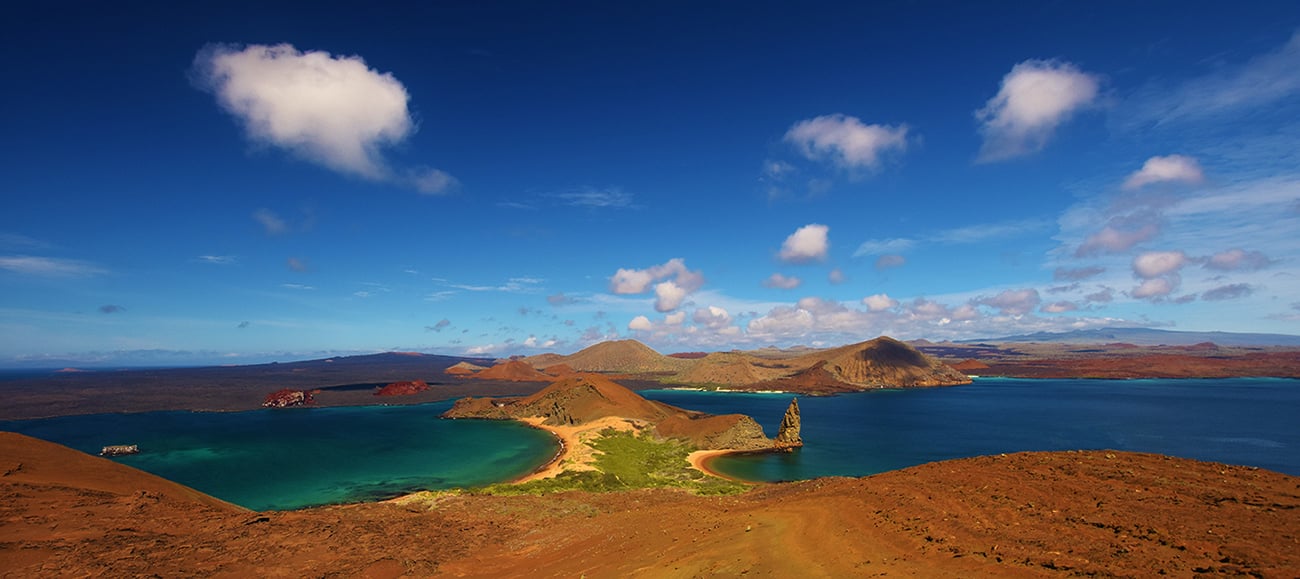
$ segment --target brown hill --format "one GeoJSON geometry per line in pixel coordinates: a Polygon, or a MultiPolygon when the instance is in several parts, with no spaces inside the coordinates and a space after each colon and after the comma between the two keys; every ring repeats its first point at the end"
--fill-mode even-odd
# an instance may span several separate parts
{"type": "Polygon", "coordinates": [[[972,381],[963,374],[921,352],[912,346],[889,337],[883,336],[872,340],[817,353],[801,359],[812,365],[819,361],[826,361],[825,368],[836,380],[864,389],[875,388],[926,387],[968,384],[972,381]]]}
{"type": "Polygon", "coordinates": [[[759,391],[777,391],[824,395],[860,391],[860,387],[844,382],[826,369],[827,361],[818,361],[812,366],[785,377],[741,386],[737,389],[759,391]]]}
{"type": "Polygon", "coordinates": [[[581,372],[598,372],[631,374],[673,372],[678,372],[690,366],[692,362],[688,360],[670,358],[635,340],[617,340],[598,343],[571,355],[563,357],[560,361],[581,372]]]}
{"type": "MultiPolygon", "coordinates": [[[[108,459],[92,456],[61,445],[11,432],[0,432],[0,479],[7,485],[61,488],[74,495],[91,499],[102,498],[122,502],[180,502],[224,512],[241,513],[247,510],[171,481],[117,463],[108,459]]],[[[1,504],[14,497],[5,497],[1,504]]]]}
{"type": "Polygon", "coordinates": [[[462,361],[447,368],[444,372],[449,375],[462,376],[472,375],[487,368],[486,367],[462,361]]]}
{"type": "Polygon", "coordinates": [[[733,386],[752,384],[775,379],[789,373],[790,369],[785,364],[762,360],[746,354],[731,352],[716,352],[696,360],[689,368],[675,375],[673,380],[690,384],[716,384],[733,386]]]}
{"type": "Polygon", "coordinates": [[[471,377],[478,379],[518,382],[550,382],[554,377],[543,373],[521,360],[511,360],[480,371],[471,377]]]}
{"type": "Polygon", "coordinates": [[[466,398],[459,400],[443,416],[449,418],[475,418],[500,419],[543,418],[543,424],[558,426],[581,425],[609,417],[628,419],[652,427],[660,437],[687,440],[700,449],[758,450],[772,447],[772,442],[763,433],[762,428],[752,418],[742,415],[713,416],[645,399],[633,391],[599,374],[583,373],[561,379],[533,395],[514,398],[466,398]]]}

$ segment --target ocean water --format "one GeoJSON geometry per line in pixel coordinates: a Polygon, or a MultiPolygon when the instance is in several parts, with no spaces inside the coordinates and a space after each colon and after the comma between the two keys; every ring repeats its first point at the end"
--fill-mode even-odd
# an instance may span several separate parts
{"type": "MultiPolygon", "coordinates": [[[[873,391],[833,397],[800,397],[804,448],[794,453],[723,457],[710,464],[720,472],[746,480],[773,481],[805,479],[831,475],[862,476],[939,460],[1022,451],[1102,449],[1157,453],[1201,460],[1254,466],[1300,476],[1300,380],[1278,379],[1152,380],[1043,380],[980,378],[970,385],[949,388],[873,391]]],[[[741,412],[755,417],[773,437],[792,395],[718,393],[660,390],[641,393],[659,401],[714,413],[741,412]]]]}
{"type": "Polygon", "coordinates": [[[223,413],[161,412],[75,416],[0,423],[0,428],[56,442],[95,455],[108,444],[138,444],[142,453],[113,459],[254,510],[293,509],[316,505],[384,499],[418,490],[476,486],[519,477],[547,462],[559,449],[552,435],[514,422],[439,419],[451,402],[420,405],[288,409],[223,413]]]}
{"type": "MultiPolygon", "coordinates": [[[[1110,449],[1159,453],[1196,459],[1256,466],[1300,476],[1300,380],[1262,379],[1200,380],[1027,380],[983,378],[963,387],[875,391],[832,397],[800,397],[805,447],[795,453],[722,457],[712,464],[717,470],[742,479],[768,481],[793,480],[835,475],[861,476],[945,459],[1030,450],[1110,449]]],[[[451,402],[420,405],[290,409],[224,413],[163,412],[77,416],[0,423],[0,429],[21,432],[95,454],[107,444],[139,444],[142,454],[114,459],[252,509],[290,509],[315,505],[383,499],[416,490],[476,486],[522,476],[549,460],[559,448],[550,434],[512,422],[438,419],[451,402]]],[[[640,392],[648,398],[715,414],[744,413],[754,417],[773,436],[792,395],[649,390],[640,392]]]]}

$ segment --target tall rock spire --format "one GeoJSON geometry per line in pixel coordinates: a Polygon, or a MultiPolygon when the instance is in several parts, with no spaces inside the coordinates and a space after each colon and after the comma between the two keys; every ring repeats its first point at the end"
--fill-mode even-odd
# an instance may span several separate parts
{"type": "Polygon", "coordinates": [[[795,397],[786,411],[774,442],[774,447],[779,450],[788,451],[804,446],[800,435],[801,425],[800,409],[795,397]]]}

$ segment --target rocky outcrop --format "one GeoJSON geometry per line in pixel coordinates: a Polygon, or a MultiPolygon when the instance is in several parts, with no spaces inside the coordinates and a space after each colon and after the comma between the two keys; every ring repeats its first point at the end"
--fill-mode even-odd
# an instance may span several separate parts
{"type": "Polygon", "coordinates": [[[413,395],[430,389],[429,385],[422,380],[416,380],[414,381],[402,381],[391,383],[377,390],[374,394],[376,396],[400,396],[413,395]]]}
{"type": "Polygon", "coordinates": [[[307,405],[313,403],[313,391],[308,391],[285,388],[275,391],[267,396],[262,405],[263,407],[278,408],[307,405]]]}
{"type": "Polygon", "coordinates": [[[447,418],[474,418],[497,419],[542,418],[545,425],[568,426],[581,425],[608,417],[619,417],[646,426],[659,438],[682,440],[702,449],[764,450],[773,448],[773,442],[765,436],[761,426],[750,417],[738,414],[717,416],[683,409],[647,399],[602,375],[586,373],[577,374],[561,379],[533,395],[513,398],[466,398],[459,400],[443,416],[447,418]]]}
{"type": "Polygon", "coordinates": [[[778,429],[778,433],[773,443],[773,448],[789,452],[804,445],[801,436],[801,418],[797,398],[791,400],[791,402],[778,429]]]}

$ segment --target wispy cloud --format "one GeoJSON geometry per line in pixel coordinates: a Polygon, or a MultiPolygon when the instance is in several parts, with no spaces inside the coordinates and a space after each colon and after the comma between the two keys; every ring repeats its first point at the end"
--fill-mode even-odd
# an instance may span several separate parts
{"type": "Polygon", "coordinates": [[[901,238],[871,239],[864,242],[855,250],[853,257],[903,253],[919,246],[930,244],[972,244],[994,239],[1039,233],[1048,230],[1052,224],[1049,220],[1037,218],[991,223],[977,224],[939,231],[917,238],[901,238]]]}
{"type": "Polygon", "coordinates": [[[284,283],[280,286],[287,289],[310,291],[316,289],[315,287],[308,285],[293,283],[284,283]]]}
{"type": "Polygon", "coordinates": [[[287,222],[276,213],[266,208],[260,208],[252,213],[253,220],[260,224],[268,235],[279,235],[287,232],[289,229],[287,222]]]}
{"type": "Polygon", "coordinates": [[[1203,119],[1216,116],[1258,110],[1267,105],[1300,93],[1300,31],[1297,31],[1276,50],[1257,56],[1241,63],[1223,65],[1209,74],[1172,86],[1154,83],[1136,92],[1120,110],[1131,111],[1121,122],[1131,128],[1203,119]]]}
{"type": "Polygon", "coordinates": [[[633,208],[634,195],[619,188],[596,189],[592,188],[583,188],[578,190],[551,194],[550,196],[558,200],[563,204],[571,206],[592,209],[617,208],[633,208]]]}
{"type": "Polygon", "coordinates": [[[88,277],[107,274],[108,270],[90,263],[76,260],[22,255],[0,256],[0,268],[23,275],[43,277],[88,277]]]}
{"type": "Polygon", "coordinates": [[[218,265],[232,265],[237,263],[239,259],[235,256],[217,255],[201,255],[196,258],[200,262],[218,265]]]}

